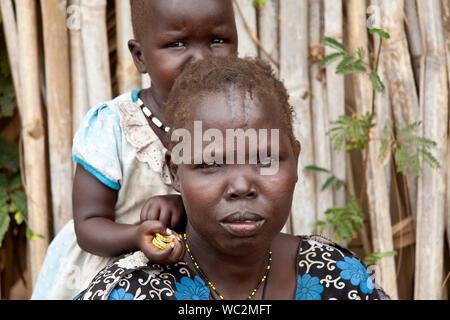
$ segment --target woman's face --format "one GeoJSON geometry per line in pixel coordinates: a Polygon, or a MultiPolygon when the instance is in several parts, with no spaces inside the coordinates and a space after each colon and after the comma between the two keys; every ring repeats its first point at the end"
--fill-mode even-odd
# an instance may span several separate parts
{"type": "MultiPolygon", "coordinates": [[[[283,227],[290,212],[294,188],[297,181],[297,159],[289,138],[283,130],[279,130],[279,139],[270,135],[271,129],[281,129],[279,112],[270,101],[262,101],[254,94],[252,99],[248,94],[242,96],[239,92],[231,90],[231,95],[215,94],[205,97],[190,110],[191,118],[202,122],[203,132],[209,129],[216,129],[223,134],[223,145],[212,152],[223,159],[224,164],[214,164],[210,162],[194,165],[194,158],[200,151],[192,147],[192,164],[171,165],[171,170],[175,184],[181,193],[188,218],[188,237],[198,236],[216,249],[228,255],[242,255],[267,246],[283,227]],[[242,164],[228,164],[227,159],[234,158],[235,162],[239,158],[237,143],[226,145],[227,132],[231,129],[255,130],[258,134],[263,128],[269,131],[269,153],[272,149],[272,159],[258,159],[258,164],[250,164],[249,155],[254,155],[264,147],[263,141],[258,141],[256,149],[246,143],[244,150],[246,161],[242,164]],[[269,175],[262,175],[261,170],[277,162],[274,145],[279,144],[278,170],[269,175]]],[[[208,145],[212,142],[203,142],[203,151],[208,145]]],[[[192,125],[188,129],[194,137],[192,125]]]]}

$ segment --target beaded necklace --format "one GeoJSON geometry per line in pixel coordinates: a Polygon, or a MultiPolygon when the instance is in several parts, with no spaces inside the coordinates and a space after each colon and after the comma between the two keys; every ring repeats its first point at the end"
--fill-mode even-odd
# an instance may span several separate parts
{"type": "MultiPolygon", "coordinates": [[[[197,271],[219,298],[220,300],[224,300],[224,298],[213,284],[206,276],[196,261],[188,245],[186,233],[183,236],[185,244],[188,254],[192,261],[192,262],[197,270],[197,271]]],[[[272,259],[272,252],[273,251],[269,250],[269,254],[267,267],[265,272],[262,278],[256,287],[246,299],[251,300],[254,296],[263,283],[267,280],[270,271],[272,259]]]]}
{"type": "Polygon", "coordinates": [[[139,98],[137,99],[139,106],[147,117],[159,128],[166,132],[166,133],[170,131],[170,127],[167,126],[162,123],[158,118],[154,116],[148,107],[144,105],[143,101],[139,98]]]}

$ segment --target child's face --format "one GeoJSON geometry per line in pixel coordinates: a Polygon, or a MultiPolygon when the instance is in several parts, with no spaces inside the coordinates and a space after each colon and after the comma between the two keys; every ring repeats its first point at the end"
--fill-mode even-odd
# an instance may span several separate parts
{"type": "MultiPolygon", "coordinates": [[[[204,164],[200,165],[190,164],[171,165],[171,170],[176,188],[181,192],[191,229],[214,247],[229,254],[245,254],[255,250],[265,248],[283,227],[290,212],[294,188],[297,181],[297,156],[289,138],[283,130],[278,117],[280,110],[275,110],[271,101],[261,101],[258,97],[242,96],[236,93],[230,95],[216,94],[200,99],[199,103],[192,107],[190,119],[202,120],[203,131],[214,128],[219,130],[225,139],[222,149],[214,151],[223,154],[224,162],[228,155],[225,136],[227,129],[254,129],[258,132],[262,129],[280,129],[279,138],[279,167],[276,173],[269,175],[260,175],[260,169],[265,164],[258,163],[257,165],[248,163],[250,147],[245,147],[246,159],[245,164],[219,165],[204,164]]],[[[270,150],[277,141],[269,138],[270,150]]],[[[257,141],[258,151],[264,145],[257,141]]],[[[204,141],[203,150],[210,143],[204,141]]],[[[237,160],[237,155],[234,150],[232,156],[237,160]]],[[[187,128],[193,136],[193,128],[187,128]]],[[[192,162],[196,155],[193,149],[192,162]]]]}
{"type": "Polygon", "coordinates": [[[208,55],[225,56],[237,55],[237,49],[238,41],[233,9],[231,1],[225,0],[154,0],[149,2],[151,15],[142,27],[141,38],[139,42],[131,40],[129,46],[139,71],[143,73],[149,73],[152,80],[152,89],[156,100],[161,103],[166,100],[176,77],[187,63],[201,59],[208,55]]]}

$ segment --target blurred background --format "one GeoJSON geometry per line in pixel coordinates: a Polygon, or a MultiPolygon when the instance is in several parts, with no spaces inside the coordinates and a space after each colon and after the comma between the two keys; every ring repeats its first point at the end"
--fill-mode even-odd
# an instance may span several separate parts
{"type": "MultiPolygon", "coordinates": [[[[353,251],[369,265],[369,273],[393,299],[448,299],[450,262],[449,165],[450,0],[233,0],[238,28],[240,56],[257,56],[268,61],[288,88],[296,114],[295,133],[303,145],[299,168],[299,182],[295,192],[292,213],[283,231],[295,234],[321,233],[353,251]]],[[[90,107],[133,89],[150,87],[150,77],[137,73],[127,47],[127,41],[133,37],[128,0],[0,0],[0,299],[29,299],[48,246],[54,236],[72,216],[71,194],[73,171],[71,152],[73,135],[90,107]]]]}

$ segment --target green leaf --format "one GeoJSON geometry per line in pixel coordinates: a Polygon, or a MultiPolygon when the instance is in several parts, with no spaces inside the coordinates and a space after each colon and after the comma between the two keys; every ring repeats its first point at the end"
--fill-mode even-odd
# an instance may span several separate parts
{"type": "Polygon", "coordinates": [[[337,192],[341,187],[345,185],[345,182],[339,179],[337,179],[335,187],[336,189],[337,192]]]}
{"type": "Polygon", "coordinates": [[[379,76],[377,72],[373,71],[372,71],[369,76],[369,78],[371,82],[373,87],[376,91],[380,93],[384,93],[385,89],[385,87],[379,76]]]}
{"type": "Polygon", "coordinates": [[[24,218],[23,214],[19,211],[15,213],[14,218],[16,222],[17,225],[21,225],[23,223],[24,219],[24,218]]]}
{"type": "Polygon", "coordinates": [[[266,5],[266,1],[264,0],[253,0],[253,7],[256,9],[260,9],[266,5]]]}
{"type": "Polygon", "coordinates": [[[364,59],[365,53],[364,49],[363,48],[359,48],[357,51],[357,53],[359,60],[363,61],[362,60],[364,59]]]}
{"type": "Polygon", "coordinates": [[[0,210],[0,247],[2,246],[2,242],[7,231],[8,231],[10,223],[10,217],[8,212],[5,212],[5,210],[0,210]]]}
{"type": "Polygon", "coordinates": [[[390,141],[386,140],[382,140],[379,152],[379,158],[384,160],[387,155],[389,146],[390,145],[390,141]]]}
{"type": "Polygon", "coordinates": [[[321,62],[319,66],[321,68],[323,68],[331,63],[335,61],[344,55],[342,52],[336,52],[338,53],[333,53],[324,57],[324,58],[321,62]]]}
{"type": "Polygon", "coordinates": [[[8,170],[13,172],[17,172],[19,169],[19,152],[14,148],[13,144],[7,141],[0,138],[0,168],[4,167],[8,170]]]}
{"type": "Polygon", "coordinates": [[[332,177],[328,178],[324,184],[321,189],[321,192],[325,191],[336,179],[336,177],[334,176],[330,176],[332,177]]]}
{"type": "Polygon", "coordinates": [[[379,35],[382,39],[390,39],[390,34],[382,30],[377,28],[372,28],[374,29],[369,29],[370,34],[374,35],[375,34],[379,35]]]}
{"type": "Polygon", "coordinates": [[[9,178],[8,191],[11,192],[22,187],[22,181],[20,172],[18,172],[14,174],[9,178]]]}
{"type": "Polygon", "coordinates": [[[27,199],[26,195],[23,191],[19,190],[17,190],[11,194],[11,199],[16,205],[20,212],[21,211],[25,217],[28,217],[27,203],[27,199]]]}
{"type": "Polygon", "coordinates": [[[326,37],[322,40],[322,44],[325,46],[327,46],[335,49],[339,51],[340,53],[345,54],[347,53],[347,49],[345,46],[334,39],[332,38],[326,37]]]}
{"type": "Polygon", "coordinates": [[[408,160],[408,149],[404,147],[401,147],[397,149],[397,172],[402,173],[405,175],[407,174],[408,160]]]}
{"type": "Polygon", "coordinates": [[[369,255],[364,259],[364,263],[367,265],[372,265],[374,264],[381,259],[385,257],[397,256],[397,251],[393,250],[395,251],[383,252],[384,253],[375,252],[369,255]]]}
{"type": "Polygon", "coordinates": [[[330,171],[324,168],[319,167],[311,165],[310,166],[306,166],[305,165],[304,170],[308,171],[319,172],[329,173],[330,171]]]}
{"type": "Polygon", "coordinates": [[[346,56],[338,65],[336,69],[337,71],[337,72],[347,66],[355,60],[356,59],[352,56],[346,56]]]}
{"type": "Polygon", "coordinates": [[[4,206],[7,202],[8,202],[9,198],[7,191],[7,188],[8,184],[6,176],[4,174],[0,173],[0,207],[4,206]]]}

